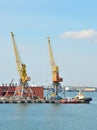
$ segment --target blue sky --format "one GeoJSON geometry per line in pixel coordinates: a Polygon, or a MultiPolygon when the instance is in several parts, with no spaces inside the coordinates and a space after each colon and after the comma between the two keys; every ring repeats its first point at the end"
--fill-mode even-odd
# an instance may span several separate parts
{"type": "Polygon", "coordinates": [[[97,5],[97,1],[95,0],[64,0],[27,0],[29,1],[23,0],[0,0],[0,58],[0,84],[7,83],[11,82],[11,79],[14,78],[14,83],[18,82],[19,76],[17,70],[16,65],[13,48],[11,39],[10,32],[14,32],[17,45],[18,46],[22,61],[27,65],[27,72],[31,79],[30,84],[34,83],[38,85],[47,85],[51,83],[51,76],[49,60],[47,40],[48,35],[51,39],[51,43],[54,55],[55,60],[59,67],[60,73],[60,77],[62,77],[63,81],[62,85],[79,86],[77,85],[84,86],[97,86],[97,5]]]}

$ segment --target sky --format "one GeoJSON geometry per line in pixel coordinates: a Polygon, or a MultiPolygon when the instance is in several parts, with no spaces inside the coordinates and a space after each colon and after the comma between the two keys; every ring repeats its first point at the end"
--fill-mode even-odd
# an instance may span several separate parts
{"type": "Polygon", "coordinates": [[[55,61],[59,68],[59,73],[63,80],[62,85],[67,86],[92,86],[97,87],[97,0],[0,0],[0,84],[5,83],[9,84],[13,78],[14,79],[14,83],[18,83],[19,77],[17,70],[14,52],[10,32],[13,32],[15,36],[15,40],[21,57],[22,62],[26,64],[27,69],[27,73],[31,78],[30,84],[39,85],[48,85],[52,83],[51,77],[52,78],[49,59],[48,48],[48,44],[47,37],[50,37],[51,41],[51,44],[55,61]]]}

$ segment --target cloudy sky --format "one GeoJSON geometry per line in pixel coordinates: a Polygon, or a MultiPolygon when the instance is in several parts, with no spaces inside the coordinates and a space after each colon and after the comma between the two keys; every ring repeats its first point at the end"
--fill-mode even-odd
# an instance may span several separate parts
{"type": "Polygon", "coordinates": [[[18,82],[19,76],[17,71],[14,53],[11,39],[10,32],[14,32],[15,38],[20,54],[22,62],[26,64],[27,68],[27,73],[31,78],[30,84],[47,85],[51,83],[51,75],[49,59],[47,39],[48,35],[50,38],[55,60],[57,65],[59,66],[60,73],[60,77],[62,77],[63,81],[62,85],[68,85],[72,86],[76,85],[85,86],[97,86],[97,1],[95,0],[0,0],[0,84],[5,83],[10,83],[13,78],[15,83],[18,82]]]}

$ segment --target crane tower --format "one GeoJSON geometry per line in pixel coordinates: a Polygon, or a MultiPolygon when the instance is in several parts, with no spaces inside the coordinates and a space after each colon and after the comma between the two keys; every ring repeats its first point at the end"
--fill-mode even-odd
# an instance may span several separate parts
{"type": "Polygon", "coordinates": [[[60,78],[59,73],[59,69],[55,62],[52,50],[50,42],[50,38],[48,36],[48,46],[49,52],[50,62],[52,77],[52,81],[51,94],[51,98],[56,98],[56,99],[60,98],[59,95],[59,93],[62,88],[60,82],[64,81],[63,80],[63,78],[60,78]]]}

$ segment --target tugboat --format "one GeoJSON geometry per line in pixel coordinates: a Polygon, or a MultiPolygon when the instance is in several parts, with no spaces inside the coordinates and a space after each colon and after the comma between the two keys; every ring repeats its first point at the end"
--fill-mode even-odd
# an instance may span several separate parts
{"type": "Polygon", "coordinates": [[[90,97],[85,97],[81,91],[77,94],[79,95],[77,95],[73,98],[60,99],[62,100],[58,101],[63,104],[74,104],[85,103],[89,104],[90,102],[91,100],[92,102],[92,98],[90,97]]]}
{"type": "Polygon", "coordinates": [[[92,99],[91,97],[85,97],[82,92],[81,90],[78,94],[79,95],[76,95],[74,99],[76,99],[82,102],[83,103],[88,103],[93,100],[92,99]]]}

